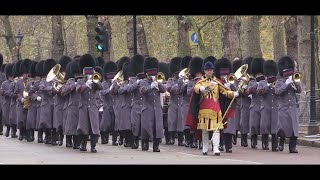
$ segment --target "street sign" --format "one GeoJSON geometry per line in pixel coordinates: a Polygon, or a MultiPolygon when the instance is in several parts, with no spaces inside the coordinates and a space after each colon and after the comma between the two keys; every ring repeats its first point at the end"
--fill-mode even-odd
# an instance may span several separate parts
{"type": "MultiPolygon", "coordinates": [[[[191,46],[197,46],[198,44],[198,38],[195,32],[193,31],[189,31],[189,41],[191,46]]],[[[201,34],[202,36],[202,32],[200,32],[201,34]]]]}

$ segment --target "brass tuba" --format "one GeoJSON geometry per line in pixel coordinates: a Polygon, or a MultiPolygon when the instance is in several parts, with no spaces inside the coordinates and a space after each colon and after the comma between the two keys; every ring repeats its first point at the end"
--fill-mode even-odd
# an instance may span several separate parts
{"type": "Polygon", "coordinates": [[[52,81],[53,80],[54,80],[53,87],[56,91],[59,91],[62,86],[66,81],[64,79],[64,75],[61,73],[60,72],[61,65],[60,64],[56,64],[49,72],[47,75],[46,80],[48,82],[52,81]]]}
{"type": "Polygon", "coordinates": [[[24,90],[22,96],[23,94],[23,98],[22,105],[23,109],[28,109],[30,105],[30,99],[29,94],[26,90],[26,86],[29,81],[30,80],[32,79],[28,79],[27,81],[23,83],[24,85],[24,90]]]}
{"type": "Polygon", "coordinates": [[[293,89],[297,90],[295,83],[298,82],[300,82],[302,77],[302,74],[300,72],[296,72],[292,75],[292,79],[293,83],[292,81],[291,85],[293,88],[293,89]]]}
{"type": "Polygon", "coordinates": [[[123,71],[122,70],[118,72],[112,80],[112,82],[116,81],[118,85],[121,85],[124,81],[123,71]]]}
{"type": "Polygon", "coordinates": [[[188,68],[184,68],[184,69],[180,71],[179,76],[181,78],[182,78],[184,83],[186,84],[188,82],[190,74],[190,69],[188,68]]]}

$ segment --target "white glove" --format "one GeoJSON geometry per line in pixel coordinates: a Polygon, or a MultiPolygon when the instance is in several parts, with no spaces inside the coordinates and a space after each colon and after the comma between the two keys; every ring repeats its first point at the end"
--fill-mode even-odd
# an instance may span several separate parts
{"type": "Polygon", "coordinates": [[[286,82],[284,83],[289,84],[293,82],[292,80],[292,76],[290,76],[286,81],[286,82]]]}
{"type": "Polygon", "coordinates": [[[141,80],[139,78],[136,82],[139,84],[141,80]]]}
{"type": "Polygon", "coordinates": [[[43,99],[39,96],[35,99],[37,99],[37,101],[41,101],[43,99]]]}
{"type": "Polygon", "coordinates": [[[152,89],[156,87],[157,87],[157,85],[158,83],[154,81],[151,83],[151,87],[152,89]]]}
{"type": "Polygon", "coordinates": [[[248,98],[252,99],[252,94],[251,94],[247,96],[250,97],[248,98]]]}
{"type": "Polygon", "coordinates": [[[224,86],[228,88],[229,89],[230,89],[230,85],[232,84],[228,83],[225,83],[224,86]]]}
{"type": "Polygon", "coordinates": [[[247,88],[247,85],[243,85],[242,88],[245,89],[247,88]]]}
{"type": "Polygon", "coordinates": [[[236,91],[234,91],[234,97],[238,97],[239,95],[240,94],[236,91]]]}
{"type": "Polygon", "coordinates": [[[114,84],[112,84],[109,89],[110,90],[113,88],[114,84]]]}
{"type": "Polygon", "coordinates": [[[214,81],[211,81],[212,86],[213,85],[214,85],[218,84],[214,81]]]}
{"type": "Polygon", "coordinates": [[[206,93],[209,91],[207,90],[205,90],[207,89],[203,86],[201,86],[200,89],[201,92],[206,93]]]}
{"type": "Polygon", "coordinates": [[[94,82],[90,79],[88,80],[87,80],[85,84],[86,84],[87,87],[91,87],[91,84],[94,82]]]}
{"type": "Polygon", "coordinates": [[[271,84],[272,83],[267,83],[268,88],[271,84]]]}
{"type": "Polygon", "coordinates": [[[189,79],[186,79],[184,82],[186,85],[189,81],[189,79]]]}
{"type": "Polygon", "coordinates": [[[99,108],[99,112],[103,112],[103,106],[99,108]]]}
{"type": "Polygon", "coordinates": [[[21,102],[22,104],[25,99],[23,98],[21,98],[21,102]]]}

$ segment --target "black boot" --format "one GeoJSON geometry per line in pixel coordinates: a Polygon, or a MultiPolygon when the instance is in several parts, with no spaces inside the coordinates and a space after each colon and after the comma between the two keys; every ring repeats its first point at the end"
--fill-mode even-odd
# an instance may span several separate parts
{"type": "Polygon", "coordinates": [[[236,134],[232,136],[232,141],[233,145],[236,145],[237,143],[238,131],[236,131],[236,134]]]}
{"type": "Polygon", "coordinates": [[[105,141],[107,145],[109,141],[109,133],[108,130],[105,134],[105,141]]]}
{"type": "Polygon", "coordinates": [[[184,132],[178,132],[178,146],[184,146],[183,139],[184,141],[184,132]]]}
{"type": "Polygon", "coordinates": [[[8,124],[6,127],[5,137],[9,137],[10,131],[10,126],[8,124]]]}
{"type": "Polygon", "coordinates": [[[142,150],[145,151],[149,150],[149,139],[142,139],[142,150]]]}
{"type": "Polygon", "coordinates": [[[160,138],[156,138],[154,139],[153,140],[153,152],[160,152],[159,146],[160,142],[160,138]]]}
{"type": "Polygon", "coordinates": [[[118,136],[118,132],[117,131],[113,131],[112,134],[112,145],[114,146],[118,146],[117,138],[118,136]]]}
{"type": "Polygon", "coordinates": [[[81,150],[79,151],[87,151],[87,147],[86,149],[88,138],[89,140],[89,135],[79,135],[81,138],[81,144],[79,149],[81,150]]]}
{"type": "Polygon", "coordinates": [[[51,139],[52,141],[52,134],[50,129],[45,129],[45,136],[44,143],[47,144],[51,144],[52,143],[51,139]]]}
{"type": "Polygon", "coordinates": [[[256,149],[254,148],[258,148],[256,147],[257,145],[257,134],[253,134],[252,136],[251,134],[251,148],[256,149]]]}
{"type": "Polygon", "coordinates": [[[106,133],[108,132],[104,131],[100,131],[101,139],[101,144],[107,144],[106,137],[106,133]]]}
{"type": "Polygon", "coordinates": [[[168,146],[170,143],[170,138],[168,130],[168,128],[165,128],[164,134],[165,138],[165,141],[168,146]]]}
{"type": "Polygon", "coordinates": [[[34,136],[33,138],[34,133],[33,129],[28,129],[27,132],[27,142],[31,142],[34,141],[34,136]]]}
{"type": "Polygon", "coordinates": [[[296,147],[297,137],[293,136],[291,138],[290,136],[289,145],[289,152],[292,153],[298,153],[298,150],[297,152],[296,147]]]}
{"type": "Polygon", "coordinates": [[[18,136],[16,134],[17,130],[17,126],[15,125],[10,126],[12,127],[11,130],[11,138],[17,138],[18,136]]]}
{"type": "Polygon", "coordinates": [[[233,135],[231,134],[224,134],[224,140],[226,151],[226,153],[232,153],[232,139],[233,135]]]}
{"type": "Polygon", "coordinates": [[[278,145],[278,147],[279,151],[283,151],[284,149],[284,147],[285,137],[280,137],[279,147],[278,145]]]}
{"type": "Polygon", "coordinates": [[[132,145],[132,138],[133,140],[132,135],[133,137],[131,130],[126,130],[125,132],[125,136],[124,147],[131,147],[132,145]]]}
{"type": "Polygon", "coordinates": [[[268,134],[262,134],[262,138],[261,136],[262,140],[262,150],[269,150],[269,147],[268,134]]]}
{"type": "Polygon", "coordinates": [[[96,135],[89,135],[91,136],[90,139],[91,151],[92,153],[96,153],[98,151],[94,148],[96,147],[96,142],[97,144],[98,138],[100,136],[96,135]]]}
{"type": "Polygon", "coordinates": [[[58,145],[57,141],[58,139],[58,134],[55,128],[51,130],[52,135],[50,136],[52,137],[51,140],[51,144],[54,145],[58,145]]]}
{"type": "Polygon", "coordinates": [[[42,129],[38,129],[38,143],[43,143],[43,130],[42,129]]]}
{"type": "Polygon", "coordinates": [[[59,131],[58,136],[59,134],[58,141],[58,145],[61,146],[63,145],[64,134],[63,133],[62,129],[60,130],[59,131]]]}
{"type": "Polygon", "coordinates": [[[24,130],[25,129],[21,128],[19,130],[19,138],[18,138],[21,142],[24,138],[24,130]]]}
{"type": "Polygon", "coordinates": [[[189,147],[193,148],[197,148],[197,145],[195,145],[194,140],[194,133],[190,133],[189,136],[189,147]]]}
{"type": "Polygon", "coordinates": [[[66,135],[66,148],[71,148],[72,146],[72,136],[70,135],[66,135]]]}
{"type": "Polygon", "coordinates": [[[276,134],[272,134],[272,151],[274,152],[278,152],[278,138],[276,134]]]}
{"type": "Polygon", "coordinates": [[[170,142],[168,142],[172,145],[176,144],[175,143],[176,134],[173,130],[172,132],[169,132],[170,138],[170,142]]]}
{"type": "Polygon", "coordinates": [[[118,145],[121,146],[123,145],[124,139],[124,131],[120,131],[119,135],[120,134],[118,145]]]}
{"type": "Polygon", "coordinates": [[[139,137],[138,136],[134,136],[133,145],[132,144],[132,149],[138,149],[139,145],[139,137]]]}
{"type": "Polygon", "coordinates": [[[247,136],[247,134],[241,134],[241,146],[244,147],[248,147],[247,136]]]}
{"type": "Polygon", "coordinates": [[[190,129],[186,129],[185,131],[184,129],[185,137],[185,147],[187,147],[191,146],[190,139],[190,129]]]}
{"type": "Polygon", "coordinates": [[[82,141],[82,136],[80,135],[74,135],[72,136],[73,140],[73,149],[80,149],[81,139],[82,141]]]}

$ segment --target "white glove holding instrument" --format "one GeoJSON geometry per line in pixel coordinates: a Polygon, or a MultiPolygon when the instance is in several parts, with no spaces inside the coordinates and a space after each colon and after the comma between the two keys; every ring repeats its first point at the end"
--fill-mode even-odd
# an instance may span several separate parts
{"type": "Polygon", "coordinates": [[[209,91],[203,86],[200,87],[200,92],[204,93],[208,93],[209,91]]]}
{"type": "Polygon", "coordinates": [[[234,96],[235,98],[239,96],[239,92],[235,91],[234,92],[234,96]]]}
{"type": "Polygon", "coordinates": [[[93,83],[92,79],[88,79],[90,80],[87,80],[85,84],[86,84],[87,87],[91,88],[92,83],[93,83]]]}
{"type": "Polygon", "coordinates": [[[38,95],[36,99],[38,100],[36,101],[41,101],[43,99],[39,96],[38,95]]]}
{"type": "Polygon", "coordinates": [[[292,80],[292,76],[290,76],[286,81],[285,83],[288,85],[289,84],[293,82],[292,80]]]}

